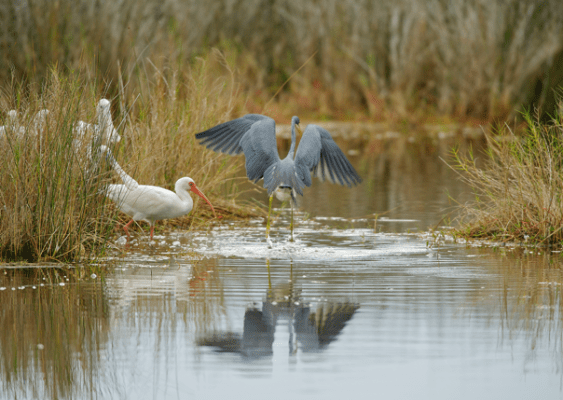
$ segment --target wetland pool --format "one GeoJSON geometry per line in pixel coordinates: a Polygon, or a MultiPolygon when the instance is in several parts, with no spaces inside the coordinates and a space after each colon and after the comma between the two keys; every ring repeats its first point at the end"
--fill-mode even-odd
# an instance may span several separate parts
{"type": "Polygon", "coordinates": [[[289,210],[277,208],[272,232],[273,248],[266,246],[264,221],[224,222],[210,226],[209,231],[173,232],[157,236],[149,247],[146,235],[137,234],[128,251],[118,248],[107,261],[114,267],[103,276],[85,274],[57,265],[33,268],[0,265],[0,362],[0,398],[157,399],[199,398],[276,398],[495,399],[563,398],[561,287],[561,254],[508,246],[491,248],[437,239],[425,231],[430,227],[439,226],[451,204],[448,195],[465,202],[472,194],[439,159],[447,150],[446,144],[408,143],[370,144],[385,150],[352,160],[366,182],[354,189],[318,184],[307,191],[296,217],[295,242],[288,241],[289,210]],[[373,214],[389,211],[379,218],[374,232],[373,214]],[[388,147],[402,148],[393,156],[388,147]]]}

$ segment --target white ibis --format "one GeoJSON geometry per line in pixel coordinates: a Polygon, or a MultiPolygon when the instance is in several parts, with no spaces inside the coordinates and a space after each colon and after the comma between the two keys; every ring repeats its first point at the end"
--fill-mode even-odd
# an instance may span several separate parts
{"type": "Polygon", "coordinates": [[[43,129],[44,129],[47,122],[47,119],[50,113],[51,112],[47,109],[43,109],[39,111],[38,111],[34,117],[33,122],[33,129],[32,134],[36,137],[41,137],[43,133],[43,129]]]}
{"type": "Polygon", "coordinates": [[[17,111],[15,110],[10,110],[7,114],[6,125],[2,126],[0,126],[0,138],[5,136],[7,131],[14,131],[18,128],[17,123],[17,111]]]}
{"type": "Polygon", "coordinates": [[[98,146],[101,144],[109,144],[118,142],[122,139],[113,124],[110,107],[111,104],[109,100],[102,98],[99,102],[96,108],[97,120],[97,124],[92,124],[81,121],[76,122],[74,129],[74,136],[73,145],[76,151],[86,144],[87,148],[86,153],[89,159],[91,156],[92,146],[98,146]]]}
{"type": "Polygon", "coordinates": [[[293,239],[293,205],[296,193],[303,196],[303,188],[312,184],[311,173],[322,180],[327,179],[331,182],[351,187],[360,183],[361,179],[342,151],[333,140],[329,132],[319,126],[311,124],[304,131],[298,148],[296,152],[296,127],[300,122],[297,116],[292,117],[292,136],[290,150],[285,159],[279,157],[275,133],[275,121],[269,117],[257,114],[249,114],[243,117],[223,123],[196,135],[201,144],[215,151],[233,155],[243,152],[246,158],[246,166],[247,178],[256,182],[262,179],[270,197],[266,237],[269,243],[270,216],[273,194],[281,201],[291,198],[291,239],[293,239]]]}
{"type": "Polygon", "coordinates": [[[202,192],[198,189],[194,181],[188,177],[180,178],[175,185],[175,192],[157,186],[141,185],[124,171],[114,158],[110,149],[102,145],[99,150],[106,155],[109,162],[122,179],[123,184],[110,184],[105,191],[105,195],[117,204],[118,209],[133,218],[124,227],[128,242],[130,237],[128,227],[135,221],[147,221],[150,225],[150,237],[152,241],[154,230],[154,225],[157,220],[176,218],[187,214],[193,209],[193,200],[187,191],[192,191],[208,203],[216,217],[215,211],[212,205],[202,192]]]}
{"type": "MultiPolygon", "coordinates": [[[[0,137],[5,136],[6,132],[9,131],[13,133],[20,140],[24,138],[26,133],[26,128],[24,125],[20,125],[18,121],[18,114],[16,110],[10,110],[7,116],[8,116],[7,120],[8,124],[4,126],[0,126],[0,137]]],[[[37,112],[33,119],[33,123],[32,127],[29,131],[30,134],[35,137],[39,136],[40,137],[47,121],[47,117],[49,114],[49,110],[44,109],[37,112]]]]}

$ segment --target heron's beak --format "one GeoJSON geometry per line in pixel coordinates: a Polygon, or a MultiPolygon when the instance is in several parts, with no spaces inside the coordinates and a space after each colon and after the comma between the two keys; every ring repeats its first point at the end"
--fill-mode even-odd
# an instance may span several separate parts
{"type": "Polygon", "coordinates": [[[299,124],[297,124],[295,125],[298,132],[302,137],[302,135],[303,133],[301,129],[299,124]]]}
{"type": "Polygon", "coordinates": [[[194,184],[191,188],[191,191],[195,193],[201,197],[202,199],[208,203],[212,210],[215,218],[217,218],[214,208],[210,202],[206,197],[194,184]]]}

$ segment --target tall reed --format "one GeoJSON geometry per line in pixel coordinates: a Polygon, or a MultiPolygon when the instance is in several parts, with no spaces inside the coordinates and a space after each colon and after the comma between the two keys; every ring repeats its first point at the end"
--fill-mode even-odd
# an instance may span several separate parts
{"type": "Polygon", "coordinates": [[[75,80],[63,78],[54,72],[43,94],[33,93],[27,105],[19,109],[20,116],[16,130],[8,128],[5,137],[0,140],[0,156],[3,161],[0,165],[0,253],[3,259],[25,259],[30,261],[44,259],[71,260],[95,254],[108,226],[103,218],[106,203],[97,195],[104,180],[100,172],[93,171],[89,174],[79,166],[73,146],[73,125],[80,115],[80,106],[86,100],[83,90],[75,80]],[[44,129],[36,133],[33,118],[40,108],[50,110],[44,129]]]}
{"type": "MultiPolygon", "coordinates": [[[[471,0],[383,0],[314,1],[286,0],[251,1],[233,0],[153,0],[102,2],[83,0],[36,0],[0,3],[0,79],[42,79],[48,75],[49,65],[56,63],[91,77],[98,73],[111,82],[111,95],[117,95],[119,76],[130,77],[149,59],[175,69],[216,46],[226,50],[236,61],[243,89],[252,91],[255,108],[258,112],[287,78],[315,54],[309,63],[294,77],[267,111],[274,114],[283,103],[286,113],[305,110],[340,118],[353,118],[358,111],[373,118],[420,118],[430,114],[444,114],[459,117],[506,118],[516,106],[533,102],[553,107],[552,89],[563,83],[563,17],[558,0],[471,0]]],[[[138,92],[134,79],[124,90],[130,93],[138,92]]]]}
{"type": "Polygon", "coordinates": [[[496,136],[487,135],[489,145],[483,161],[473,153],[468,157],[463,157],[455,151],[455,167],[460,170],[462,178],[474,188],[476,198],[473,203],[462,205],[463,214],[457,234],[467,237],[472,237],[539,244],[563,245],[563,116],[559,115],[547,123],[540,122],[537,114],[533,115],[527,112],[522,114],[528,127],[523,137],[516,137],[506,125],[496,136]]]}

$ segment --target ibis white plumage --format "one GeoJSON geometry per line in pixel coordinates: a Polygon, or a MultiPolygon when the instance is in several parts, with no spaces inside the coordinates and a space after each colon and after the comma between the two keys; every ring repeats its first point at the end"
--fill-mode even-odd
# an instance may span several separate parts
{"type": "MultiPolygon", "coordinates": [[[[3,126],[0,126],[0,137],[5,137],[6,133],[10,132],[15,136],[12,136],[20,140],[24,138],[27,130],[25,126],[20,124],[18,120],[18,112],[15,110],[10,110],[7,114],[7,124],[3,126]]],[[[43,130],[45,127],[50,110],[44,109],[37,112],[33,119],[31,129],[29,129],[30,136],[37,137],[41,137],[43,130]]]]}
{"type": "Polygon", "coordinates": [[[91,159],[92,146],[96,147],[102,144],[106,145],[119,142],[121,137],[115,128],[113,124],[110,108],[111,104],[109,100],[102,98],[99,102],[96,108],[96,114],[97,124],[92,124],[82,121],[78,121],[74,126],[74,137],[73,144],[75,151],[79,151],[84,146],[86,146],[86,155],[91,159]]]}
{"type": "Polygon", "coordinates": [[[128,241],[130,237],[128,227],[135,221],[147,221],[150,225],[150,237],[152,241],[154,230],[154,225],[157,220],[176,218],[187,214],[193,209],[193,201],[188,191],[190,191],[198,195],[209,204],[215,216],[215,211],[212,205],[206,197],[197,187],[194,181],[188,177],[180,178],[175,185],[175,192],[157,186],[141,185],[124,171],[114,158],[110,149],[103,145],[99,147],[101,152],[106,154],[107,159],[122,180],[123,184],[110,184],[105,191],[105,195],[116,203],[117,207],[132,218],[124,227],[128,241]]]}

